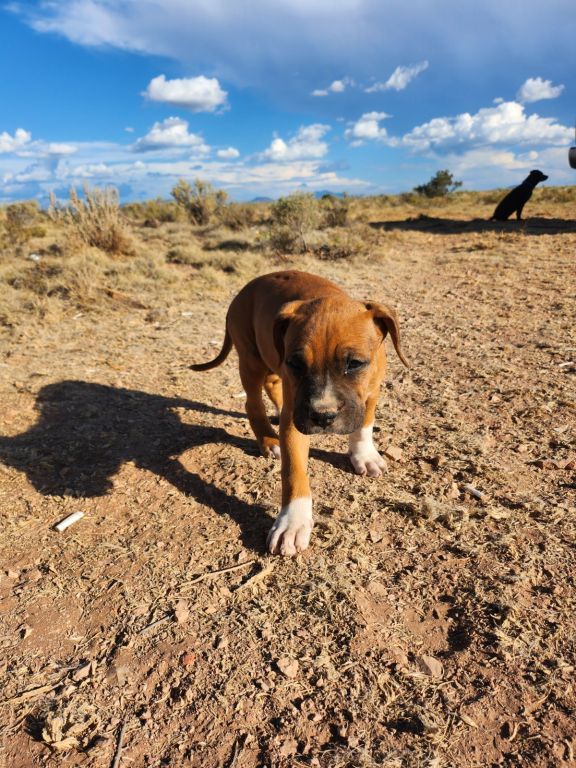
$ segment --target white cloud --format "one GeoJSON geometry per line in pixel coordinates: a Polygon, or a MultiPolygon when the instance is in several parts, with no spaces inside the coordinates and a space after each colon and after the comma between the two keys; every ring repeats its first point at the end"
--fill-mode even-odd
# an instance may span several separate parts
{"type": "Polygon", "coordinates": [[[484,145],[563,145],[570,141],[571,129],[561,125],[553,118],[545,118],[535,114],[527,115],[523,105],[516,102],[502,102],[495,106],[481,109],[475,114],[463,113],[453,117],[439,117],[416,127],[399,139],[391,139],[390,144],[397,146],[402,145],[418,150],[479,146],[484,145]]]}
{"type": "Polygon", "coordinates": [[[335,80],[325,89],[317,89],[313,91],[311,95],[318,97],[323,97],[327,96],[331,93],[341,93],[345,91],[347,86],[354,84],[353,80],[348,77],[339,80],[335,80]]]}
{"type": "Polygon", "coordinates": [[[374,141],[383,141],[387,140],[388,136],[386,129],[380,125],[381,121],[390,117],[386,112],[375,112],[366,113],[361,116],[358,121],[345,131],[345,137],[351,142],[353,146],[360,146],[365,140],[374,141]]]}
{"type": "Polygon", "coordinates": [[[553,99],[560,96],[564,89],[564,85],[553,86],[551,81],[538,78],[530,78],[525,81],[519,90],[517,96],[518,101],[525,103],[529,103],[546,99],[553,99]]]}
{"type": "Polygon", "coordinates": [[[342,80],[334,80],[328,88],[329,91],[335,93],[340,93],[345,91],[346,87],[346,82],[342,80]]]}
{"type": "Polygon", "coordinates": [[[13,136],[6,132],[0,133],[0,153],[12,153],[17,152],[25,147],[31,141],[31,133],[18,127],[13,136]]]}
{"type": "Polygon", "coordinates": [[[60,142],[53,142],[46,145],[46,150],[47,154],[54,156],[64,156],[73,154],[77,152],[77,148],[76,146],[60,142]]]}
{"type": "Polygon", "coordinates": [[[420,63],[408,66],[399,65],[385,83],[377,83],[370,87],[365,89],[365,93],[370,93],[392,89],[397,91],[404,90],[411,81],[419,74],[427,69],[429,65],[428,61],[422,61],[420,63]]]}
{"type": "Polygon", "coordinates": [[[551,3],[524,3],[520,14],[515,4],[492,0],[475,3],[447,0],[439,8],[428,0],[339,0],[246,0],[241,4],[233,0],[45,0],[11,3],[38,32],[57,34],[83,46],[101,46],[165,57],[181,64],[185,71],[208,72],[229,84],[265,88],[268,96],[283,102],[306,95],[315,88],[319,72],[347,71],[358,81],[364,81],[375,72],[391,71],[398,61],[418,62],[432,50],[439,77],[429,84],[432,96],[444,94],[450,87],[447,74],[454,70],[453,88],[484,79],[493,68],[518,65],[529,55],[535,72],[553,57],[571,71],[574,63],[573,23],[574,0],[555,0],[551,3]]]}
{"type": "Polygon", "coordinates": [[[137,140],[133,146],[133,150],[139,152],[145,152],[163,150],[191,150],[200,155],[207,154],[210,150],[200,135],[188,132],[188,122],[180,118],[170,117],[160,122],[156,122],[147,135],[137,140]]]}
{"type": "Polygon", "coordinates": [[[219,158],[224,159],[235,159],[240,156],[240,152],[236,148],[232,147],[227,147],[229,148],[218,150],[216,154],[219,158]]]}
{"type": "Polygon", "coordinates": [[[92,179],[101,179],[113,176],[114,172],[113,167],[104,163],[92,163],[94,164],[79,165],[67,170],[66,175],[76,179],[81,179],[85,180],[92,179]]]}
{"type": "Polygon", "coordinates": [[[517,185],[535,168],[540,168],[549,175],[549,183],[562,184],[572,184],[574,171],[569,168],[567,161],[567,153],[565,148],[552,147],[537,151],[533,150],[517,153],[503,147],[479,147],[460,153],[443,154],[441,160],[443,167],[449,167],[455,178],[463,181],[465,186],[469,188],[493,189],[497,187],[503,187],[517,185]]]}
{"type": "Polygon", "coordinates": [[[283,162],[307,159],[321,159],[327,154],[328,146],[322,139],[330,129],[328,125],[318,124],[301,127],[295,136],[286,142],[280,137],[274,138],[269,148],[259,155],[260,159],[278,162],[283,162]]]}
{"type": "Polygon", "coordinates": [[[226,106],[227,92],[223,90],[216,78],[207,78],[203,76],[167,80],[163,74],[151,80],[144,94],[150,100],[182,107],[195,112],[213,112],[219,108],[226,106]]]}

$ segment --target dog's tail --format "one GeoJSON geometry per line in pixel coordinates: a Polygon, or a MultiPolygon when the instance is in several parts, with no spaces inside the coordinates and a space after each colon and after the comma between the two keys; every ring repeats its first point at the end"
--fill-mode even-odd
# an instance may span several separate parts
{"type": "Polygon", "coordinates": [[[195,371],[204,371],[209,370],[218,366],[226,359],[233,346],[232,339],[227,328],[226,330],[223,345],[217,357],[208,362],[190,365],[190,368],[195,371]]]}

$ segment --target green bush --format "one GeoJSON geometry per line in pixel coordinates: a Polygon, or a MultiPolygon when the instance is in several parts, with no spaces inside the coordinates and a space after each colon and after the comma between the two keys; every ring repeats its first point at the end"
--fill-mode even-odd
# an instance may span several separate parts
{"type": "Polygon", "coordinates": [[[218,208],[217,213],[218,218],[221,224],[229,229],[237,231],[248,228],[255,225],[259,217],[258,211],[254,205],[245,203],[229,203],[218,208]]]}
{"type": "Polygon", "coordinates": [[[314,254],[319,260],[328,261],[335,261],[353,258],[360,255],[366,251],[366,244],[363,238],[356,235],[347,230],[343,233],[337,232],[333,233],[327,240],[314,248],[314,254]]]}
{"type": "Polygon", "coordinates": [[[152,200],[130,203],[126,205],[122,206],[122,212],[129,218],[134,221],[142,221],[144,224],[153,225],[153,223],[173,223],[179,221],[182,217],[182,209],[173,201],[157,198],[152,200]]]}
{"type": "Polygon", "coordinates": [[[348,217],[350,205],[350,200],[346,197],[338,198],[329,194],[325,194],[321,199],[320,204],[323,220],[323,226],[327,228],[344,227],[348,225],[348,217]]]}
{"type": "Polygon", "coordinates": [[[70,202],[65,206],[58,205],[54,194],[50,195],[49,217],[62,224],[84,244],[98,248],[109,253],[133,253],[133,244],[126,227],[126,223],[119,206],[119,194],[117,189],[113,187],[100,188],[96,187],[90,189],[86,184],[83,188],[84,198],[80,197],[74,187],[70,191],[70,202]]]}
{"type": "Polygon", "coordinates": [[[46,230],[38,224],[38,220],[40,216],[40,210],[37,202],[32,200],[9,204],[4,211],[4,228],[11,244],[20,245],[27,242],[34,237],[42,237],[46,234],[46,230]]]}
{"type": "Polygon", "coordinates": [[[285,250],[290,253],[308,251],[307,236],[321,223],[321,212],[319,203],[313,195],[309,193],[297,192],[287,197],[279,198],[271,207],[271,215],[272,223],[270,241],[274,250],[285,250]]]}
{"type": "Polygon", "coordinates": [[[452,174],[447,170],[441,170],[436,173],[427,183],[414,188],[414,192],[425,197],[442,197],[446,196],[463,185],[461,181],[455,181],[452,174]]]}
{"type": "Polygon", "coordinates": [[[210,183],[196,178],[192,186],[185,179],[180,179],[171,192],[176,202],[186,213],[191,222],[196,225],[208,225],[211,219],[226,203],[227,195],[224,191],[215,189],[210,183]]]}

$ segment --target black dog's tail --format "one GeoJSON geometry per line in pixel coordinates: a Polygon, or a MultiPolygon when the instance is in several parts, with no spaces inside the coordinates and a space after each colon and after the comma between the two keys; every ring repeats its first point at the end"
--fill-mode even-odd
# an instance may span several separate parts
{"type": "Polygon", "coordinates": [[[208,362],[190,365],[190,368],[195,371],[205,371],[219,366],[227,357],[233,347],[232,339],[227,328],[226,330],[223,345],[217,357],[208,362]]]}

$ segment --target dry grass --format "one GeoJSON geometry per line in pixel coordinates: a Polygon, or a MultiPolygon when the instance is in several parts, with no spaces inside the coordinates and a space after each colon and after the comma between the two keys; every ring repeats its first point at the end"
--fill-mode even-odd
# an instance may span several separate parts
{"type": "Polygon", "coordinates": [[[120,209],[118,191],[114,188],[94,189],[84,186],[82,199],[75,189],[71,189],[69,203],[63,207],[58,205],[55,198],[51,195],[50,217],[65,228],[71,237],[88,246],[95,247],[112,254],[120,253],[129,254],[133,253],[133,244],[127,230],[126,223],[120,209]]]}
{"type": "Polygon", "coordinates": [[[495,226],[476,221],[494,208],[484,194],[463,193],[424,209],[402,199],[351,200],[348,226],[311,233],[313,244],[358,239],[364,247],[340,259],[285,255],[285,264],[316,272],[346,285],[354,296],[385,300],[397,307],[412,369],[405,372],[390,354],[390,371],[377,415],[377,444],[401,446],[404,458],[373,482],[348,473],[343,441],[332,436],[315,440],[310,462],[316,521],[311,550],[292,562],[266,556],[263,541],[278,504],[279,466],[257,457],[242,407],[243,397],[233,357],[215,372],[192,375],[187,365],[211,357],[221,342],[229,298],[252,276],[277,267],[277,258],[266,249],[267,224],[241,230],[169,220],[154,227],[132,226],[134,256],[113,255],[85,245],[72,247],[59,223],[47,222],[45,234],[5,248],[0,270],[1,337],[0,382],[0,562],[1,725],[0,763],[15,768],[49,765],[109,767],[123,728],[122,765],[272,768],[478,768],[488,766],[548,768],[573,764],[576,648],[574,563],[576,496],[570,461],[574,459],[574,255],[573,200],[568,189],[551,200],[538,193],[530,204],[533,222],[495,226]],[[53,524],[77,509],[87,514],[64,534],[55,533],[53,524]]]}

